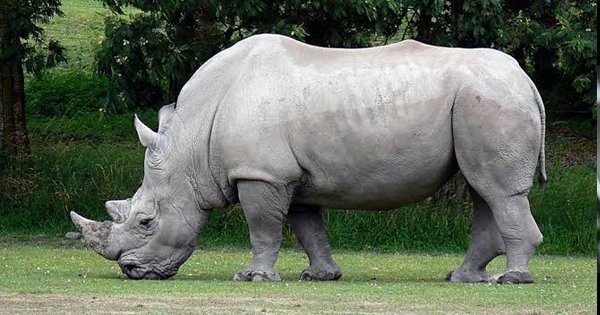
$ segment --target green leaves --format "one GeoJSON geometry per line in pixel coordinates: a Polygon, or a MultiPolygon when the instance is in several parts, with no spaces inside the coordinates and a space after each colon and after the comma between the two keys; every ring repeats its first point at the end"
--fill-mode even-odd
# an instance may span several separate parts
{"type": "Polygon", "coordinates": [[[558,107],[564,110],[588,110],[591,114],[595,106],[595,94],[592,88],[592,83],[594,78],[597,50],[596,4],[592,1],[583,1],[577,5],[568,1],[559,1],[554,10],[554,14],[547,17],[548,22],[535,31],[535,35],[539,38],[536,42],[554,53],[552,65],[557,75],[561,76],[560,80],[564,81],[570,89],[558,88],[554,85],[542,86],[541,89],[545,91],[551,107],[558,107]]]}
{"type": "Polygon", "coordinates": [[[23,48],[25,53],[24,65],[26,70],[38,77],[42,74],[43,70],[53,67],[60,63],[67,62],[67,60],[64,55],[65,48],[57,41],[51,39],[46,43],[42,41],[33,43],[37,46],[32,46],[28,43],[24,44],[23,48]]]}
{"type": "Polygon", "coordinates": [[[573,80],[572,85],[578,93],[582,93],[586,92],[593,87],[591,86],[592,82],[591,80],[588,76],[584,75],[579,75],[573,80]]]}
{"type": "Polygon", "coordinates": [[[105,39],[97,56],[98,71],[111,77],[111,100],[113,108],[154,107],[164,103],[174,101],[181,87],[200,65],[221,50],[248,36],[258,33],[276,33],[290,36],[305,42],[321,46],[346,47],[370,47],[377,38],[389,38],[397,32],[407,11],[400,1],[386,0],[341,1],[323,0],[304,1],[292,0],[267,1],[263,0],[244,1],[240,0],[219,1],[183,0],[158,1],[152,0],[102,0],[113,12],[122,13],[125,5],[132,6],[146,12],[128,19],[113,18],[106,20],[105,39]]]}
{"type": "Polygon", "coordinates": [[[493,47],[514,56],[536,82],[549,109],[572,110],[579,111],[592,109],[596,104],[589,85],[593,78],[596,55],[596,3],[590,0],[575,2],[567,0],[523,2],[507,2],[499,0],[468,0],[456,1],[434,0],[355,0],[351,1],[319,0],[304,1],[294,0],[254,0],[250,1],[234,0],[221,1],[213,0],[100,0],[115,12],[120,13],[125,5],[145,11],[144,18],[139,17],[107,23],[106,40],[98,57],[99,71],[114,75],[113,87],[126,101],[126,106],[155,106],[174,100],[181,87],[196,69],[213,55],[242,39],[257,33],[276,33],[286,35],[311,44],[327,47],[365,47],[410,38],[437,45],[468,47],[493,47]],[[147,93],[152,89],[154,97],[147,97],[138,93],[147,93]],[[127,40],[131,46],[123,45],[123,40],[127,40]],[[118,29],[108,28],[109,23],[118,29]]]}
{"type": "Polygon", "coordinates": [[[130,18],[131,21],[115,17],[107,18],[105,22],[105,32],[106,40],[104,40],[96,57],[98,72],[111,78],[111,85],[109,89],[109,98],[112,102],[111,106],[114,110],[118,107],[131,108],[149,106],[156,107],[164,102],[164,93],[162,87],[162,81],[165,75],[163,65],[168,61],[169,43],[161,27],[160,22],[151,15],[139,14],[130,18]]]}

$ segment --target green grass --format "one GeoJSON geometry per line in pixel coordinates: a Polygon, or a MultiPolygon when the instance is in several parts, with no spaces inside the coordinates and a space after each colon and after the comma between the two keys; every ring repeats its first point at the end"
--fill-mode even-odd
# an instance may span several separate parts
{"type": "MultiPolygon", "coordinates": [[[[31,135],[33,147],[40,147],[51,143],[72,142],[83,143],[105,143],[125,144],[133,146],[137,144],[137,135],[133,126],[133,121],[134,113],[119,115],[112,115],[98,111],[89,113],[81,113],[76,118],[66,117],[53,117],[33,116],[28,119],[28,129],[31,135]]],[[[155,129],[157,128],[157,112],[153,110],[141,110],[135,113],[149,126],[155,129]]],[[[143,152],[141,145],[136,151],[143,152]]]]}
{"type": "Polygon", "coordinates": [[[46,117],[76,117],[86,113],[92,113],[104,110],[108,107],[107,94],[108,96],[108,80],[93,75],[82,70],[61,73],[51,73],[47,72],[40,76],[35,78],[28,78],[26,91],[27,95],[26,110],[29,117],[41,116],[46,117]]]}
{"type": "MultiPolygon", "coordinates": [[[[0,234],[36,234],[40,233],[61,234],[70,228],[68,212],[75,210],[85,213],[97,213],[104,203],[106,196],[114,198],[130,197],[141,181],[143,172],[139,167],[143,160],[144,148],[137,143],[137,137],[133,128],[133,115],[109,116],[102,118],[96,112],[77,119],[37,117],[29,120],[32,154],[30,158],[11,162],[0,171],[0,234]]],[[[156,114],[152,113],[151,122],[156,120],[156,114]]],[[[140,116],[148,116],[145,112],[140,116]]]]}
{"type": "MultiPolygon", "coordinates": [[[[284,281],[277,283],[240,283],[231,281],[233,274],[246,267],[252,257],[249,250],[213,248],[196,251],[171,281],[128,281],[121,273],[116,263],[105,260],[90,250],[80,248],[79,242],[54,241],[55,245],[48,245],[46,241],[36,241],[45,245],[30,245],[6,239],[0,246],[0,304],[9,305],[4,311],[25,313],[35,308],[44,312],[101,312],[109,307],[120,312],[219,313],[276,313],[280,312],[309,313],[457,313],[588,314],[595,313],[597,292],[593,275],[595,266],[594,259],[536,255],[529,267],[537,282],[530,285],[453,284],[443,281],[446,273],[459,265],[463,257],[454,255],[421,255],[362,251],[352,252],[338,251],[333,254],[344,274],[340,281],[323,283],[297,281],[298,274],[307,266],[307,258],[301,251],[283,250],[276,266],[284,281]]],[[[504,266],[504,259],[497,259],[489,266],[490,274],[501,272],[504,266]]]]}

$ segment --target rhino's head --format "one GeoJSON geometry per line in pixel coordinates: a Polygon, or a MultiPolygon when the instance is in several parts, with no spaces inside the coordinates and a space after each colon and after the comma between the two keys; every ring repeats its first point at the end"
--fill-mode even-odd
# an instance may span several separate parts
{"type": "Polygon", "coordinates": [[[108,201],[105,206],[113,221],[98,222],[86,219],[71,211],[72,220],[82,233],[87,244],[97,253],[110,260],[117,260],[123,272],[131,279],[165,279],[175,275],[181,265],[192,253],[199,233],[208,216],[209,211],[201,209],[198,195],[190,181],[188,171],[170,157],[175,149],[164,132],[168,125],[173,106],[163,108],[159,115],[159,132],[155,132],[146,126],[136,117],[135,124],[141,143],[147,148],[144,165],[144,176],[142,184],[132,198],[126,200],[108,201]]]}

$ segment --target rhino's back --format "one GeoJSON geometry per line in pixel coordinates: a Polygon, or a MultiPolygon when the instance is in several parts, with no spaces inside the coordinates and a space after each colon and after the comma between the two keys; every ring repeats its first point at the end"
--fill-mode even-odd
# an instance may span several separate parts
{"type": "Polygon", "coordinates": [[[455,50],[429,46],[412,41],[384,47],[353,50],[316,48],[285,38],[266,36],[256,44],[265,46],[255,52],[249,49],[248,60],[239,69],[238,83],[223,101],[227,109],[220,110],[217,119],[219,145],[230,184],[240,179],[278,180],[283,181],[299,180],[301,184],[296,201],[332,207],[357,208],[392,208],[430,195],[456,171],[452,134],[452,110],[458,87],[464,83],[463,72],[473,71],[452,67],[469,59],[455,50]]]}

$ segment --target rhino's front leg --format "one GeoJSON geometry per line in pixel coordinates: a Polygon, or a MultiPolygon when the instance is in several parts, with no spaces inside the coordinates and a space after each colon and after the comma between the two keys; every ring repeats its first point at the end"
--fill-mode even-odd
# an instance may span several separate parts
{"type": "Polygon", "coordinates": [[[293,190],[291,187],[284,185],[278,185],[260,181],[245,181],[238,181],[237,185],[239,198],[245,217],[249,226],[251,243],[253,248],[253,261],[247,269],[238,273],[234,276],[234,280],[239,281],[279,281],[280,277],[275,270],[274,265],[277,259],[280,247],[282,235],[282,222],[287,213],[291,201],[293,190]]]}
{"type": "Polygon", "coordinates": [[[289,221],[295,234],[308,256],[310,263],[309,267],[302,272],[300,276],[300,280],[337,280],[342,276],[340,269],[331,256],[330,246],[325,225],[323,219],[321,210],[318,206],[294,204],[290,208],[288,216],[289,221]]]}

